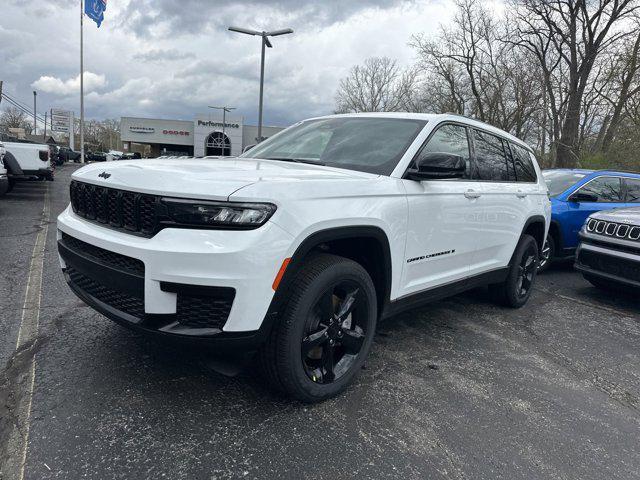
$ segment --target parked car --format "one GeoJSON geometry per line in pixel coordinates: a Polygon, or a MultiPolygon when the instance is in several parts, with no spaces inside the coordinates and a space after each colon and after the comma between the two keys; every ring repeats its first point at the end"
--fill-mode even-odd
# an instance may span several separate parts
{"type": "Polygon", "coordinates": [[[59,147],[58,157],[64,162],[68,161],[72,161],[76,163],[80,163],[81,159],[81,153],[73,150],[67,147],[59,147]]]}
{"type": "Polygon", "coordinates": [[[6,151],[4,145],[0,141],[0,196],[5,195],[9,190],[9,181],[7,171],[4,165],[4,158],[6,151]]]}
{"type": "Polygon", "coordinates": [[[544,243],[551,213],[547,189],[531,149],[519,139],[487,124],[456,115],[372,114],[326,116],[300,122],[236,158],[127,161],[85,167],[72,174],[71,204],[58,218],[60,260],[68,285],[84,302],[118,323],[152,335],[195,342],[234,352],[257,351],[268,383],[292,397],[307,402],[321,401],[342,391],[359,372],[371,348],[377,320],[427,302],[488,283],[493,298],[508,307],[522,307],[529,299],[536,277],[539,247],[544,243]]]}
{"type": "Polygon", "coordinates": [[[552,206],[552,218],[548,236],[541,255],[540,271],[547,269],[552,262],[559,259],[568,259],[574,257],[579,241],[578,234],[587,217],[597,211],[606,210],[627,206],[640,206],[640,174],[616,171],[599,171],[576,169],[551,169],[542,172],[548,187],[552,206]]]}
{"type": "Polygon", "coordinates": [[[9,182],[9,190],[11,190],[17,181],[34,180],[54,180],[54,168],[50,160],[50,155],[49,146],[45,144],[24,143],[16,142],[4,142],[4,146],[6,150],[4,158],[4,164],[7,171],[9,182]]]}
{"type": "Polygon", "coordinates": [[[123,160],[140,159],[142,158],[141,154],[138,152],[133,152],[129,153],[124,153],[122,157],[123,160]]]}
{"type": "Polygon", "coordinates": [[[640,207],[609,210],[596,213],[589,217],[580,233],[581,242],[577,251],[575,267],[579,270],[588,281],[598,288],[606,290],[627,290],[640,291],[640,207]]]}
{"type": "Polygon", "coordinates": [[[103,152],[90,152],[86,154],[85,155],[85,160],[89,162],[102,162],[107,161],[107,153],[103,152]]]}

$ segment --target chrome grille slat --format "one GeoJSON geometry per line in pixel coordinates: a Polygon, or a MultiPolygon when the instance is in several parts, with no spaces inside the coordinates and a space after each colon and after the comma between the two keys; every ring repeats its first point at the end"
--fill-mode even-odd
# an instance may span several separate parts
{"type": "Polygon", "coordinates": [[[640,240],[640,226],[633,225],[590,218],[586,223],[586,231],[590,233],[609,236],[627,240],[636,241],[640,240]]]}

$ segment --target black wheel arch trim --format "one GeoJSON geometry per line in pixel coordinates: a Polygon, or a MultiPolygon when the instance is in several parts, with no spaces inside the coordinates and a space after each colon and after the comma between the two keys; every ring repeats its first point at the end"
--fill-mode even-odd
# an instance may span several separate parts
{"type": "Polygon", "coordinates": [[[563,244],[562,230],[560,224],[557,220],[551,219],[549,227],[549,233],[551,233],[551,227],[554,227],[557,233],[553,235],[557,252],[559,252],[564,249],[563,244]]]}
{"type": "Polygon", "coordinates": [[[392,272],[391,253],[389,240],[385,232],[379,226],[356,225],[330,228],[317,231],[312,233],[303,240],[294,252],[267,311],[260,329],[262,334],[268,335],[275,320],[286,301],[288,290],[293,279],[299,270],[308,254],[321,245],[325,243],[337,240],[364,238],[371,238],[377,241],[382,248],[382,265],[384,277],[381,306],[383,306],[382,311],[389,302],[391,288],[392,272]]]}

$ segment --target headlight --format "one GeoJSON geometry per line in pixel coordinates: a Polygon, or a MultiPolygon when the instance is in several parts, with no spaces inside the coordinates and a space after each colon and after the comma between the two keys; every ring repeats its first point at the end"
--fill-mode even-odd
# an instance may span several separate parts
{"type": "Polygon", "coordinates": [[[179,199],[163,198],[162,202],[166,207],[166,212],[170,222],[184,226],[248,229],[254,229],[264,224],[273,214],[276,210],[276,206],[268,203],[248,203],[216,202],[196,201],[179,199]]]}

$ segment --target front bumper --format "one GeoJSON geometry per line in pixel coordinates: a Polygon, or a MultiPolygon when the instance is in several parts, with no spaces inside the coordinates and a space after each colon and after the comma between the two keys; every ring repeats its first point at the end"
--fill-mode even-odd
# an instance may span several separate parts
{"type": "Polygon", "coordinates": [[[222,340],[250,345],[259,340],[274,293],[271,286],[283,260],[291,247],[292,237],[271,221],[259,229],[242,231],[214,230],[164,229],[151,238],[145,238],[107,228],[77,217],[69,206],[58,218],[58,245],[61,266],[72,289],[81,299],[114,321],[132,328],[156,333],[160,335],[195,339],[222,340]],[[225,320],[214,324],[191,322],[187,329],[180,320],[190,308],[200,309],[192,316],[202,318],[202,300],[206,297],[215,297],[215,304],[210,306],[225,320]],[[79,248],[68,238],[90,245],[86,248],[79,248]],[[101,251],[91,251],[91,246],[101,251]],[[113,253],[117,258],[107,258],[113,253]]]}
{"type": "Polygon", "coordinates": [[[581,233],[580,236],[582,240],[576,252],[575,268],[580,272],[640,289],[640,248],[631,242],[621,241],[611,243],[602,241],[602,237],[581,233]]]}

